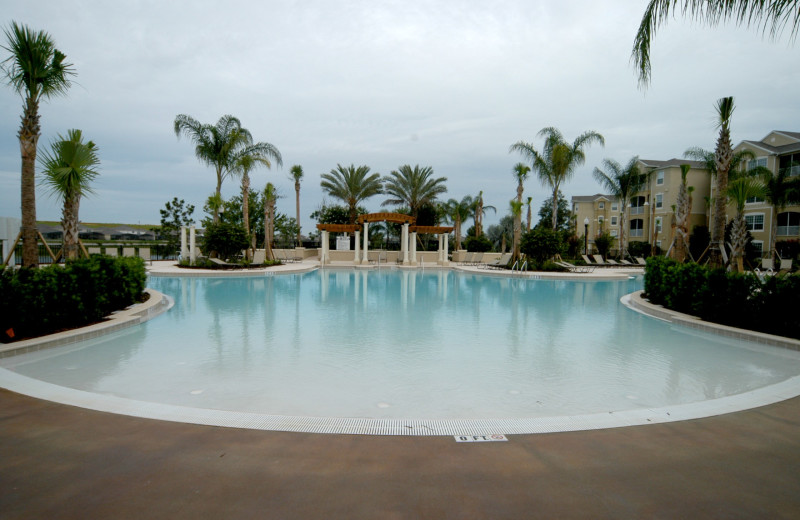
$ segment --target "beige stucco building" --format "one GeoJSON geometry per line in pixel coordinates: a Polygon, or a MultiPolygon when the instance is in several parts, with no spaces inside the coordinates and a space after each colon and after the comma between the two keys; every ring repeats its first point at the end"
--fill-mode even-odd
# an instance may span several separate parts
{"type": "MultiPolygon", "coordinates": [[[[711,213],[710,202],[713,196],[713,178],[702,162],[677,159],[663,160],[639,160],[640,169],[651,173],[647,188],[633,196],[629,202],[626,219],[627,241],[644,241],[667,250],[674,236],[674,209],[681,180],[680,164],[689,164],[691,168],[687,176],[687,185],[693,187],[689,229],[691,233],[695,226],[702,225],[709,226],[711,213]]],[[[771,248],[771,225],[777,225],[777,241],[800,239],[800,205],[791,205],[775,211],[769,203],[762,199],[753,199],[745,206],[745,218],[753,238],[753,246],[765,252],[771,248]]],[[[750,150],[756,158],[744,166],[749,169],[758,166],[766,167],[776,174],[780,171],[786,171],[790,177],[800,176],[800,132],[773,131],[759,141],[744,140],[733,151],[750,150]]],[[[610,195],[572,196],[572,208],[576,218],[576,234],[582,237],[586,229],[589,240],[590,250],[595,237],[605,231],[616,237],[620,235],[620,202],[610,195]]],[[[735,213],[735,208],[731,205],[728,210],[729,220],[735,213]]]]}

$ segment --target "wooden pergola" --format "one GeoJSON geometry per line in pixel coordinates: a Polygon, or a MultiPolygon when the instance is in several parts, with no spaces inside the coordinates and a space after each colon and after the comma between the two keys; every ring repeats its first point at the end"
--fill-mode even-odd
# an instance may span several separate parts
{"type": "Polygon", "coordinates": [[[320,260],[323,265],[328,262],[329,256],[328,233],[355,233],[355,239],[354,264],[368,265],[368,254],[369,250],[368,237],[369,222],[388,222],[402,225],[401,244],[401,251],[402,265],[411,266],[417,265],[416,234],[437,234],[439,238],[438,257],[437,264],[442,265],[448,265],[448,243],[447,236],[455,228],[443,226],[417,226],[415,218],[407,214],[388,212],[381,212],[360,215],[357,219],[357,224],[317,224],[317,228],[321,233],[321,247],[320,260]],[[360,249],[360,235],[363,227],[363,253],[360,249]]]}

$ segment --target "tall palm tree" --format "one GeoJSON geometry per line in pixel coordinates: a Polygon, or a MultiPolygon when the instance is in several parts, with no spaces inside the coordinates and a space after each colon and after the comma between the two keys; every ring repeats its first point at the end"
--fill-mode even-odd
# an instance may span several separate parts
{"type": "Polygon", "coordinates": [[[684,262],[689,243],[689,238],[688,221],[691,211],[691,194],[692,188],[687,185],[687,177],[691,166],[687,164],[680,164],[681,179],[676,200],[675,219],[675,226],[677,230],[674,240],[675,250],[674,257],[677,262],[684,262]]]}
{"type": "Polygon", "coordinates": [[[761,179],[756,177],[742,177],[732,181],[726,188],[726,196],[734,203],[737,213],[733,220],[731,230],[731,265],[739,272],[743,272],[743,261],[744,251],[747,241],[747,227],[744,215],[744,208],[748,198],[757,197],[763,197],[765,193],[764,185],[761,179]]]}
{"type": "Polygon", "coordinates": [[[70,77],[75,75],[72,65],[65,62],[66,56],[56,48],[53,39],[45,31],[35,31],[28,27],[12,21],[10,27],[4,31],[8,44],[2,48],[11,55],[2,62],[2,70],[10,85],[23,99],[24,104],[18,136],[21,154],[21,228],[23,244],[23,266],[30,267],[38,266],[35,188],[35,168],[38,140],[41,134],[39,107],[40,101],[65,94],[71,84],[70,77]]]}
{"type": "Polygon", "coordinates": [[[445,204],[445,212],[446,218],[454,225],[455,250],[461,250],[462,229],[462,225],[472,214],[473,201],[471,196],[466,196],[461,201],[451,198],[445,204]]]}
{"type": "Polygon", "coordinates": [[[372,196],[382,193],[382,181],[379,173],[369,174],[370,168],[364,165],[357,167],[351,164],[348,168],[337,163],[337,168],[321,175],[321,186],[324,191],[333,197],[343,201],[349,209],[349,222],[352,226],[356,222],[358,204],[372,196]]]}
{"type": "Polygon", "coordinates": [[[297,229],[297,244],[300,245],[301,243],[300,209],[300,182],[304,174],[302,167],[299,165],[293,165],[290,170],[290,178],[294,180],[296,196],[296,207],[297,229]]]}
{"type": "MultiPolygon", "coordinates": [[[[254,143],[251,133],[247,129],[242,127],[239,119],[231,115],[226,115],[220,118],[216,125],[203,124],[187,115],[181,114],[175,117],[174,126],[175,135],[179,137],[183,134],[195,144],[195,154],[200,161],[215,168],[216,178],[216,193],[221,195],[221,187],[225,178],[235,172],[239,158],[246,155],[254,156],[263,162],[267,167],[271,166],[270,159],[274,160],[278,165],[282,167],[282,160],[280,152],[272,144],[264,142],[254,143]]],[[[213,217],[215,223],[219,221],[219,213],[215,209],[213,217]]]]}
{"type": "Polygon", "coordinates": [[[409,165],[402,165],[397,170],[393,170],[384,180],[383,192],[391,197],[383,202],[381,206],[398,205],[407,205],[413,218],[417,219],[420,208],[425,205],[432,204],[436,201],[437,196],[447,192],[445,184],[448,178],[444,177],[433,178],[433,168],[429,166],[420,168],[417,164],[413,168],[409,165]]]}
{"type": "Polygon", "coordinates": [[[570,144],[564,138],[560,131],[554,127],[545,127],[536,135],[546,139],[541,153],[530,143],[519,141],[511,146],[509,152],[518,152],[532,162],[532,170],[536,172],[541,182],[552,189],[553,196],[552,229],[557,231],[558,213],[558,194],[561,184],[569,180],[574,173],[575,168],[585,163],[585,153],[584,149],[596,141],[604,146],[604,139],[602,135],[594,131],[588,131],[583,133],[570,144]]]}
{"type": "Polygon", "coordinates": [[[526,231],[530,231],[531,229],[532,217],[532,211],[531,204],[533,199],[532,197],[528,197],[526,203],[527,207],[526,230],[526,231]]]}
{"type": "Polygon", "coordinates": [[[774,39],[778,37],[787,25],[791,27],[791,38],[796,35],[800,26],[800,0],[651,0],[648,4],[635,37],[631,60],[638,72],[640,86],[645,87],[649,84],[651,77],[650,48],[652,40],[658,27],[663,25],[670,16],[671,11],[677,11],[694,19],[704,22],[713,27],[722,21],[733,20],[739,24],[756,26],[763,34],[767,34],[774,39]]]}
{"type": "Polygon", "coordinates": [[[44,152],[40,158],[42,169],[44,175],[43,182],[63,203],[62,216],[64,258],[68,260],[78,258],[78,241],[79,209],[81,197],[93,192],[89,184],[100,174],[96,169],[100,162],[96,145],[91,141],[84,143],[81,130],[73,129],[68,131],[67,137],[60,136],[51,146],[52,150],[44,152]]]}
{"type": "Polygon", "coordinates": [[[521,216],[523,204],[520,200],[512,199],[510,202],[510,210],[513,217],[513,229],[512,252],[512,260],[517,261],[520,256],[521,221],[521,216]]]}
{"type": "Polygon", "coordinates": [[[269,260],[274,260],[274,255],[272,247],[274,241],[275,221],[275,207],[278,196],[277,189],[272,183],[268,182],[265,187],[263,194],[264,200],[264,208],[265,216],[264,220],[265,234],[265,258],[269,260]]]}
{"type": "Polygon", "coordinates": [[[626,213],[627,205],[631,197],[645,188],[649,179],[650,173],[641,171],[638,165],[638,157],[634,155],[624,167],[612,159],[603,159],[605,171],[594,167],[593,175],[596,181],[611,195],[617,198],[620,203],[620,255],[624,258],[627,251],[626,234],[626,213]]]}
{"type": "MultiPolygon", "coordinates": [[[[250,189],[250,180],[249,173],[260,164],[269,168],[270,164],[268,160],[259,155],[245,154],[237,158],[232,171],[232,175],[241,177],[242,203],[243,221],[245,233],[250,237],[249,199],[250,189]]],[[[252,258],[250,250],[255,248],[255,234],[250,238],[251,242],[251,248],[246,251],[248,261],[252,258]]]]}
{"type": "Polygon", "coordinates": [[[733,155],[730,133],[730,127],[731,117],[734,110],[734,102],[733,97],[726,97],[718,100],[716,105],[717,119],[717,125],[719,129],[719,136],[717,140],[715,151],[715,162],[716,180],[715,189],[716,195],[713,226],[711,232],[711,243],[709,249],[709,263],[711,267],[723,267],[724,236],[726,221],[726,197],[728,181],[728,176],[733,155]]]}
{"type": "MultiPolygon", "coordinates": [[[[703,166],[712,177],[716,175],[716,166],[715,151],[711,151],[698,147],[691,147],[684,152],[684,157],[690,159],[702,162],[703,166]]],[[[751,151],[746,149],[742,149],[732,154],[729,171],[729,176],[739,175],[739,172],[745,172],[744,168],[748,161],[755,159],[755,154],[751,151]]]]}
{"type": "Polygon", "coordinates": [[[493,210],[496,214],[496,207],[489,205],[485,205],[483,198],[483,193],[481,190],[477,197],[472,200],[473,206],[472,213],[474,221],[475,235],[476,237],[480,237],[483,233],[483,216],[486,210],[493,210]]]}

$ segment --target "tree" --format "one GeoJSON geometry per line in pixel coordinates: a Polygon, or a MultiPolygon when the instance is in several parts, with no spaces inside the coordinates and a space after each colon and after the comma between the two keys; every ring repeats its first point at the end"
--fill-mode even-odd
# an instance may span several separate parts
{"type": "Polygon", "coordinates": [[[748,241],[748,232],[746,222],[744,216],[744,208],[748,198],[757,197],[763,197],[765,192],[762,180],[754,177],[744,177],[733,180],[727,187],[726,194],[735,205],[737,213],[732,222],[731,231],[731,265],[734,265],[737,272],[743,272],[743,259],[745,247],[748,241]]]}
{"type": "MultiPolygon", "coordinates": [[[[569,205],[561,190],[558,194],[557,213],[557,218],[556,231],[569,231],[571,228],[570,221],[572,214],[569,208],[569,205]]],[[[542,204],[538,212],[539,221],[535,227],[552,227],[552,212],[553,208],[552,199],[548,197],[542,204]]]]}
{"type": "Polygon", "coordinates": [[[22,97],[24,105],[18,134],[21,156],[21,229],[23,244],[23,267],[38,267],[38,258],[35,189],[35,168],[38,140],[41,134],[39,107],[40,101],[65,94],[71,85],[70,77],[75,75],[72,65],[65,62],[66,56],[56,48],[53,39],[45,31],[35,31],[28,27],[12,21],[10,27],[4,31],[8,45],[2,48],[11,55],[2,62],[2,70],[12,88],[22,97]]]}
{"type": "Polygon", "coordinates": [[[691,193],[694,188],[687,186],[687,176],[691,166],[687,164],[681,164],[681,182],[676,201],[675,222],[677,231],[673,241],[674,247],[674,259],[679,262],[684,262],[689,246],[689,237],[688,222],[691,211],[692,202],[691,193]]]}
{"type": "Polygon", "coordinates": [[[265,187],[263,194],[264,204],[264,230],[265,239],[264,243],[265,253],[265,258],[269,260],[274,260],[274,256],[272,248],[274,240],[276,212],[275,211],[275,205],[278,197],[277,189],[273,184],[268,182],[265,187]]]}
{"type": "Polygon", "coordinates": [[[344,202],[349,210],[349,224],[355,224],[358,204],[375,195],[382,193],[382,185],[380,173],[369,174],[370,169],[367,165],[362,165],[356,168],[352,163],[348,168],[337,163],[337,168],[321,175],[321,187],[328,194],[344,202]]]}
{"type": "Polygon", "coordinates": [[[640,191],[644,189],[649,178],[649,173],[642,174],[638,166],[639,157],[635,156],[623,167],[613,159],[604,159],[603,163],[606,171],[595,167],[593,174],[596,181],[611,195],[620,201],[620,254],[624,259],[626,252],[626,209],[630,198],[640,191]]]}
{"type": "Polygon", "coordinates": [[[167,239],[167,250],[173,252],[177,250],[179,246],[179,234],[182,226],[188,226],[192,225],[194,221],[192,215],[195,209],[194,205],[187,205],[184,200],[174,197],[173,200],[165,203],[165,208],[160,210],[160,223],[159,236],[163,239],[167,239]]]}
{"type": "Polygon", "coordinates": [[[68,131],[67,138],[61,136],[51,144],[51,152],[45,151],[40,160],[44,176],[43,183],[63,202],[62,217],[64,258],[68,260],[76,259],[78,255],[79,221],[79,209],[81,197],[93,192],[89,184],[100,174],[96,169],[100,162],[96,145],[91,141],[84,143],[82,132],[76,128],[68,131]]]}
{"type": "Polygon", "coordinates": [[[510,239],[513,235],[514,221],[513,215],[508,215],[502,216],[498,224],[489,226],[486,233],[487,237],[492,243],[493,248],[501,252],[505,252],[505,247],[506,241],[510,239]]]}
{"type": "Polygon", "coordinates": [[[512,249],[513,253],[513,259],[516,260],[519,258],[519,241],[521,233],[521,228],[522,210],[523,202],[522,197],[524,189],[524,183],[530,173],[531,169],[523,163],[519,162],[512,168],[514,178],[517,182],[517,191],[515,203],[511,205],[511,212],[515,219],[513,245],[512,249]]]}
{"type": "Polygon", "coordinates": [[[297,244],[301,244],[300,217],[300,182],[304,175],[303,168],[299,165],[293,165],[290,170],[290,178],[294,180],[296,196],[296,213],[297,235],[297,244]]]}
{"type": "Polygon", "coordinates": [[[202,240],[202,250],[208,256],[211,252],[215,252],[223,259],[228,260],[239,255],[241,251],[249,246],[249,239],[243,228],[237,225],[225,222],[212,223],[206,227],[202,240]]]}
{"type": "Polygon", "coordinates": [[[596,141],[604,147],[604,139],[602,135],[594,131],[588,131],[583,133],[570,144],[564,138],[560,131],[554,127],[545,127],[536,135],[546,139],[541,153],[536,150],[533,144],[519,141],[510,147],[509,152],[519,152],[532,163],[532,170],[536,172],[543,185],[549,186],[552,190],[552,202],[553,206],[552,223],[552,230],[557,229],[557,222],[558,210],[557,206],[558,192],[562,184],[571,178],[576,167],[585,163],[585,153],[584,149],[596,141]]]}
{"type": "Polygon", "coordinates": [[[513,217],[514,222],[513,227],[512,256],[512,260],[517,261],[520,256],[521,223],[521,216],[523,204],[521,201],[513,199],[510,202],[510,211],[513,217]]]}
{"type": "Polygon", "coordinates": [[[671,10],[679,10],[682,15],[704,22],[713,27],[723,21],[733,20],[740,24],[758,26],[763,34],[769,33],[771,38],[776,39],[787,25],[791,26],[791,37],[795,36],[800,26],[800,1],[795,0],[651,0],[648,4],[635,37],[631,58],[638,73],[640,87],[645,87],[649,84],[651,77],[650,47],[658,27],[663,25],[669,17],[671,10]]]}
{"type": "MultiPolygon", "coordinates": [[[[530,231],[531,230],[532,214],[531,204],[533,199],[532,197],[528,197],[526,202],[527,208],[527,210],[526,231],[530,231]]],[[[560,208],[559,211],[560,213],[560,208]]]]}
{"type": "Polygon", "coordinates": [[[726,97],[718,100],[716,105],[717,119],[717,125],[719,129],[719,136],[716,144],[715,155],[716,182],[715,187],[716,196],[714,214],[714,221],[711,233],[711,241],[709,251],[709,263],[711,267],[723,267],[724,233],[726,221],[726,212],[728,175],[733,155],[730,134],[730,123],[732,114],[734,110],[734,101],[732,97],[726,97]]]}
{"type": "Polygon", "coordinates": [[[540,266],[547,260],[563,253],[565,248],[562,238],[560,233],[544,227],[538,227],[523,235],[521,241],[521,250],[526,256],[534,261],[538,267],[540,266]]]}
{"type": "MultiPolygon", "coordinates": [[[[239,159],[244,156],[251,156],[269,168],[271,157],[279,166],[283,164],[280,152],[273,145],[263,142],[254,143],[251,133],[246,129],[242,127],[239,119],[231,115],[226,115],[220,118],[216,125],[203,124],[187,115],[181,114],[175,117],[174,126],[175,135],[179,137],[183,134],[195,144],[195,154],[199,161],[215,168],[216,178],[216,194],[221,197],[221,187],[225,178],[236,171],[239,159]]],[[[219,219],[219,213],[215,212],[213,218],[216,223],[219,219]]]]}
{"type": "Polygon", "coordinates": [[[269,168],[270,164],[268,160],[257,154],[243,154],[237,157],[234,165],[233,174],[241,177],[242,210],[243,222],[243,226],[246,234],[251,237],[250,244],[246,251],[246,257],[248,261],[252,258],[251,254],[253,249],[255,249],[255,236],[251,234],[249,209],[250,181],[249,172],[260,164],[264,165],[269,168]]]}
{"type": "MultiPolygon", "coordinates": [[[[349,207],[338,205],[331,205],[324,203],[315,211],[310,216],[310,218],[316,220],[320,224],[348,224],[349,220],[349,207]]],[[[366,214],[367,210],[362,207],[357,207],[357,215],[366,214]]]]}
{"type": "Polygon", "coordinates": [[[472,204],[472,214],[474,221],[474,225],[475,237],[480,237],[483,233],[483,216],[486,210],[491,210],[496,212],[496,207],[489,205],[485,205],[483,200],[482,191],[480,191],[477,197],[473,199],[470,197],[472,204]]]}
{"type": "Polygon", "coordinates": [[[452,223],[454,227],[455,250],[461,250],[462,228],[462,223],[472,215],[472,207],[473,203],[471,197],[467,196],[460,201],[450,198],[445,205],[445,213],[448,221],[452,223]]]}
{"type": "Polygon", "coordinates": [[[436,200],[437,196],[446,193],[447,189],[444,184],[448,179],[444,177],[433,178],[433,168],[429,166],[420,168],[417,164],[413,168],[409,165],[402,165],[397,170],[393,170],[384,180],[383,192],[391,197],[380,205],[385,206],[393,205],[397,206],[404,205],[409,208],[410,215],[416,219],[422,206],[433,204],[436,200]]]}
{"type": "Polygon", "coordinates": [[[765,168],[759,168],[758,171],[747,172],[751,175],[754,173],[760,177],[764,186],[763,194],[773,208],[773,215],[770,233],[770,245],[769,258],[774,259],[776,251],[778,216],[785,208],[789,204],[800,202],[800,179],[789,179],[789,168],[779,169],[778,173],[774,174],[769,170],[765,168]]]}

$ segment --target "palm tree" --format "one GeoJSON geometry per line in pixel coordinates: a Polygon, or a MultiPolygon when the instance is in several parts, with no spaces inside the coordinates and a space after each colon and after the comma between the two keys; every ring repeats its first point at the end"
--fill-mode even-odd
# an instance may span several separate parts
{"type": "Polygon", "coordinates": [[[472,217],[475,222],[475,238],[480,237],[483,233],[483,214],[489,209],[497,213],[497,208],[483,203],[483,191],[479,191],[478,196],[473,199],[471,197],[472,203],[472,217]]]}
{"type": "Polygon", "coordinates": [[[405,205],[409,207],[411,217],[417,218],[420,207],[434,203],[438,195],[446,193],[447,189],[444,183],[448,181],[446,177],[433,178],[433,169],[429,166],[421,168],[417,164],[413,168],[409,165],[404,165],[395,170],[391,171],[384,181],[383,192],[392,197],[382,202],[382,206],[395,205],[405,205]]]}
{"type": "Polygon", "coordinates": [[[552,229],[557,231],[558,213],[558,193],[562,183],[570,179],[576,167],[585,163],[585,148],[594,142],[598,142],[604,147],[604,139],[602,135],[594,131],[587,131],[582,134],[571,144],[567,143],[560,131],[554,127],[546,127],[536,135],[545,138],[545,143],[541,154],[536,150],[533,144],[519,141],[511,146],[509,152],[518,152],[532,162],[532,168],[537,174],[541,182],[551,188],[553,193],[552,202],[553,206],[552,221],[552,229]]]}
{"type": "Polygon", "coordinates": [[[709,249],[709,263],[711,267],[723,267],[724,236],[726,220],[726,198],[728,179],[733,153],[730,136],[730,123],[732,114],[734,110],[734,101],[732,97],[725,97],[717,101],[716,110],[718,118],[719,135],[715,150],[715,164],[716,178],[715,191],[717,195],[715,202],[714,221],[711,233],[711,243],[709,249]]]}
{"type": "Polygon", "coordinates": [[[74,259],[78,257],[79,217],[80,198],[92,192],[90,185],[99,173],[95,168],[100,162],[96,145],[91,141],[84,143],[81,130],[69,130],[66,139],[62,136],[51,144],[52,152],[45,151],[41,157],[40,161],[44,175],[43,183],[63,202],[62,217],[64,258],[68,260],[74,259]]]}
{"type": "Polygon", "coordinates": [[[268,182],[263,193],[265,218],[264,217],[265,237],[265,258],[269,260],[274,260],[274,255],[272,245],[274,241],[275,219],[275,207],[278,196],[277,189],[272,183],[268,182]]]}
{"type": "Polygon", "coordinates": [[[743,271],[743,261],[744,251],[747,241],[747,227],[743,212],[747,199],[754,197],[763,197],[765,193],[764,185],[761,179],[754,177],[742,177],[732,181],[726,188],[726,194],[735,205],[737,213],[733,220],[731,230],[731,263],[739,273],[743,271]]]}
{"type": "Polygon", "coordinates": [[[454,228],[455,248],[456,252],[461,249],[462,230],[462,225],[472,214],[473,201],[471,196],[466,196],[460,201],[453,199],[449,199],[445,205],[445,213],[448,220],[453,223],[454,228]]]}
{"type": "Polygon", "coordinates": [[[296,214],[298,231],[297,232],[297,244],[301,244],[300,207],[300,182],[304,174],[302,167],[299,165],[293,165],[290,170],[290,178],[294,180],[296,196],[296,214]]]}
{"type": "Polygon", "coordinates": [[[348,168],[337,163],[337,168],[321,175],[321,186],[324,191],[333,197],[342,201],[349,207],[349,222],[352,226],[356,222],[358,204],[370,197],[382,193],[382,181],[379,173],[369,174],[370,169],[367,165],[362,165],[356,168],[352,163],[348,168]]]}
{"type": "Polygon", "coordinates": [[[528,197],[526,202],[527,208],[527,210],[526,231],[530,231],[531,229],[532,217],[532,210],[531,205],[533,197],[528,197]]]}
{"type": "Polygon", "coordinates": [[[512,258],[515,261],[519,259],[520,255],[521,222],[521,217],[523,202],[513,199],[510,202],[510,208],[513,219],[513,225],[512,258]]]}
{"type": "Polygon", "coordinates": [[[65,93],[71,85],[69,77],[75,75],[72,65],[64,61],[66,56],[56,48],[53,39],[44,31],[35,31],[26,26],[12,22],[10,27],[4,31],[8,46],[3,46],[11,55],[2,62],[2,70],[12,88],[23,98],[24,106],[18,136],[21,154],[21,231],[23,243],[23,251],[22,255],[23,267],[38,267],[38,258],[35,191],[35,168],[38,140],[41,134],[39,107],[39,102],[65,93]]]}
{"type": "MultiPolygon", "coordinates": [[[[259,155],[245,154],[238,157],[232,171],[232,175],[241,176],[242,204],[242,208],[244,229],[247,235],[250,236],[249,202],[250,184],[250,179],[249,174],[254,168],[260,164],[265,165],[268,169],[270,165],[269,161],[259,155]]],[[[252,258],[250,250],[255,248],[255,236],[251,236],[251,247],[246,253],[248,261],[252,258]]]]}
{"type": "Polygon", "coordinates": [[[769,33],[771,38],[776,39],[787,25],[791,26],[791,36],[795,37],[800,27],[800,0],[651,0],[646,9],[635,38],[631,58],[638,73],[640,86],[645,87],[649,84],[651,77],[650,47],[657,28],[665,23],[669,16],[671,10],[679,10],[681,14],[714,26],[725,20],[733,20],[740,24],[757,26],[763,34],[769,33]]]}
{"type": "Polygon", "coordinates": [[[620,255],[624,258],[627,250],[626,235],[626,208],[631,197],[646,187],[650,174],[641,172],[638,165],[639,158],[635,156],[623,167],[613,159],[603,159],[606,172],[596,167],[593,172],[594,179],[611,195],[617,198],[620,202],[620,255]]]}
{"type": "MultiPolygon", "coordinates": [[[[183,134],[196,144],[195,153],[200,161],[215,168],[216,176],[216,193],[221,195],[221,187],[225,178],[235,172],[238,160],[243,156],[249,155],[255,157],[268,167],[271,166],[270,157],[281,167],[282,159],[279,151],[271,144],[264,142],[254,143],[251,133],[241,126],[239,119],[231,115],[226,115],[220,118],[216,125],[203,124],[187,115],[180,114],[174,120],[174,130],[177,137],[183,134]]],[[[219,213],[215,209],[213,217],[215,224],[219,219],[219,213]]]]}
{"type": "Polygon", "coordinates": [[[689,241],[688,228],[688,221],[691,211],[691,192],[693,188],[687,186],[687,176],[691,166],[687,164],[681,164],[681,182],[676,200],[675,221],[675,225],[678,230],[674,239],[675,251],[675,260],[679,262],[684,262],[688,248],[689,241]]]}

